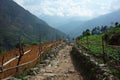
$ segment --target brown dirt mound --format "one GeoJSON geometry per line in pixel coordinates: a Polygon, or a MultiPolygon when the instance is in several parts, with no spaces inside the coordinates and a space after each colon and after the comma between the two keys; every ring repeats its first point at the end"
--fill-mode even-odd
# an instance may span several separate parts
{"type": "Polygon", "coordinates": [[[120,34],[114,34],[109,41],[109,45],[116,45],[120,46],[120,34]]]}

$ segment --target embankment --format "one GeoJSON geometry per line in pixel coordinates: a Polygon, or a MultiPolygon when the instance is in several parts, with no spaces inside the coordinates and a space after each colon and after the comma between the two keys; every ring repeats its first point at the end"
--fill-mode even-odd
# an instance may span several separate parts
{"type": "Polygon", "coordinates": [[[80,73],[84,76],[84,80],[115,80],[113,76],[110,72],[105,65],[106,64],[100,64],[88,54],[81,51],[81,50],[74,47],[73,46],[71,53],[71,57],[74,65],[77,70],[81,72],[80,73]]]}

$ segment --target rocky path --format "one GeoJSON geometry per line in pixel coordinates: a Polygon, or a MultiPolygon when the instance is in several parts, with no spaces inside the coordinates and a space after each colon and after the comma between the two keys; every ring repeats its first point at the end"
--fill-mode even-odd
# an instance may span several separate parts
{"type": "Polygon", "coordinates": [[[38,72],[39,73],[33,76],[31,76],[26,80],[83,80],[79,73],[76,71],[75,70],[70,57],[70,52],[72,48],[71,46],[66,45],[63,49],[59,51],[58,56],[57,54],[56,58],[52,59],[49,64],[44,66],[43,68],[42,66],[38,72]]]}

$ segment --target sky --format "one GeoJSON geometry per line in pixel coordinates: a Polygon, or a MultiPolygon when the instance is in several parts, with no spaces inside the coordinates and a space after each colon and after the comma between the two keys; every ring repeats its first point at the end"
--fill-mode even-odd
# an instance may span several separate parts
{"type": "Polygon", "coordinates": [[[28,10],[32,13],[37,16],[45,15],[50,16],[58,16],[62,17],[69,16],[73,17],[76,16],[85,17],[92,18],[105,14],[112,12],[116,10],[120,9],[120,0],[13,0],[23,7],[28,10]]]}

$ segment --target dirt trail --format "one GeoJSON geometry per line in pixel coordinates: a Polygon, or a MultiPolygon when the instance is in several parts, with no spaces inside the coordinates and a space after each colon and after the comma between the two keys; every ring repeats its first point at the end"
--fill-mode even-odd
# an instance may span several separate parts
{"type": "Polygon", "coordinates": [[[70,46],[66,45],[63,49],[59,51],[57,57],[56,55],[56,59],[55,57],[51,62],[50,60],[50,64],[41,68],[39,72],[39,73],[34,76],[29,77],[28,80],[83,80],[79,73],[75,70],[70,57],[70,52],[72,48],[72,46],[70,46]]]}

